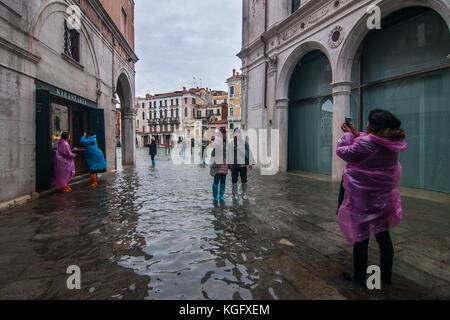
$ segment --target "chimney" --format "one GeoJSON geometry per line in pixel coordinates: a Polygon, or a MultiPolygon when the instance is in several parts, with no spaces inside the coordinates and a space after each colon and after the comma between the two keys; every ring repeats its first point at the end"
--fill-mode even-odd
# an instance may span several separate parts
{"type": "Polygon", "coordinates": [[[241,73],[237,72],[237,76],[241,75],[239,74],[241,73]]]}
{"type": "Polygon", "coordinates": [[[233,76],[237,75],[236,74],[236,69],[233,69],[233,76]]]}

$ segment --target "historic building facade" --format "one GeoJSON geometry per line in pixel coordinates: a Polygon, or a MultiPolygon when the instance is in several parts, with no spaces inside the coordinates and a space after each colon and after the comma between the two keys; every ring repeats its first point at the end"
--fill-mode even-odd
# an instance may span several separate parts
{"type": "Polygon", "coordinates": [[[242,99],[242,80],[243,78],[241,74],[234,69],[233,70],[233,76],[227,79],[228,91],[228,130],[241,129],[241,121],[242,99]]]}
{"type": "Polygon", "coordinates": [[[105,0],[0,0],[0,179],[2,183],[0,189],[0,203],[21,197],[27,198],[34,192],[50,189],[52,185],[53,165],[56,143],[62,132],[67,131],[71,134],[70,144],[74,148],[78,147],[76,163],[77,174],[88,172],[79,140],[84,132],[93,130],[97,133],[98,145],[103,151],[107,160],[108,169],[115,169],[116,134],[122,135],[123,163],[132,164],[135,160],[134,64],[139,60],[134,52],[134,0],[109,1],[105,0]],[[117,132],[117,115],[121,116],[121,131],[117,132]],[[120,113],[116,112],[116,106],[120,104],[120,113]]]}
{"type": "Polygon", "coordinates": [[[243,46],[239,55],[243,64],[243,126],[247,128],[280,129],[280,170],[301,171],[330,175],[335,182],[340,179],[345,165],[335,154],[337,142],[342,133],[340,128],[346,117],[351,117],[360,130],[364,130],[369,111],[379,107],[390,110],[402,120],[410,148],[399,157],[403,167],[402,186],[450,193],[449,141],[450,99],[450,0],[338,0],[292,1],[243,0],[243,46]]]}

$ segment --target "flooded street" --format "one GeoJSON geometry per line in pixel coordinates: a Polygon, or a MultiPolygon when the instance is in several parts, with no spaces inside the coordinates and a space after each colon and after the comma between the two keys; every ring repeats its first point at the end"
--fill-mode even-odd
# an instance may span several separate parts
{"type": "MultiPolygon", "coordinates": [[[[0,212],[0,299],[69,299],[346,299],[449,298],[449,235],[448,204],[404,197],[405,220],[392,232],[396,251],[393,285],[376,292],[363,292],[341,279],[341,272],[351,270],[352,245],[345,241],[336,222],[337,185],[296,175],[282,174],[272,177],[261,177],[256,169],[250,173],[248,201],[232,202],[229,176],[225,203],[219,206],[212,202],[211,187],[212,179],[206,166],[174,166],[168,159],[157,161],[157,168],[152,171],[147,149],[139,149],[137,166],[119,169],[100,178],[98,189],[89,189],[87,180],[75,185],[71,194],[53,194],[21,206],[0,212]],[[81,290],[68,290],[66,268],[74,264],[81,268],[81,290]]],[[[369,263],[379,263],[376,241],[371,241],[369,263]]]]}

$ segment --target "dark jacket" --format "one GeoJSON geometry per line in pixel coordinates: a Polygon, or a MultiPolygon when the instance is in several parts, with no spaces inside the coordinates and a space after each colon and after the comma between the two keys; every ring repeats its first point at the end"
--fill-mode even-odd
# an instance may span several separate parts
{"type": "Polygon", "coordinates": [[[152,142],[149,146],[149,154],[152,155],[157,155],[157,146],[156,142],[152,142]]]}

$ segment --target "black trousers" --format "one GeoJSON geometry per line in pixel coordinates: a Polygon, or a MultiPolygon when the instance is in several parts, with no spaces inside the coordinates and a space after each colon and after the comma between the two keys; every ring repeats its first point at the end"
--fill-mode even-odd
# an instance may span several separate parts
{"type": "Polygon", "coordinates": [[[237,184],[238,183],[239,175],[241,178],[241,183],[247,183],[247,166],[235,166],[232,170],[232,182],[233,184],[237,184]]]}
{"type": "MultiPolygon", "coordinates": [[[[376,235],[376,239],[378,243],[380,251],[380,259],[381,279],[386,282],[390,282],[392,275],[392,269],[394,254],[394,250],[392,242],[389,231],[385,231],[376,235]]],[[[365,285],[365,281],[367,273],[368,255],[368,251],[369,239],[361,242],[355,243],[353,253],[354,275],[354,280],[365,285]]]]}

